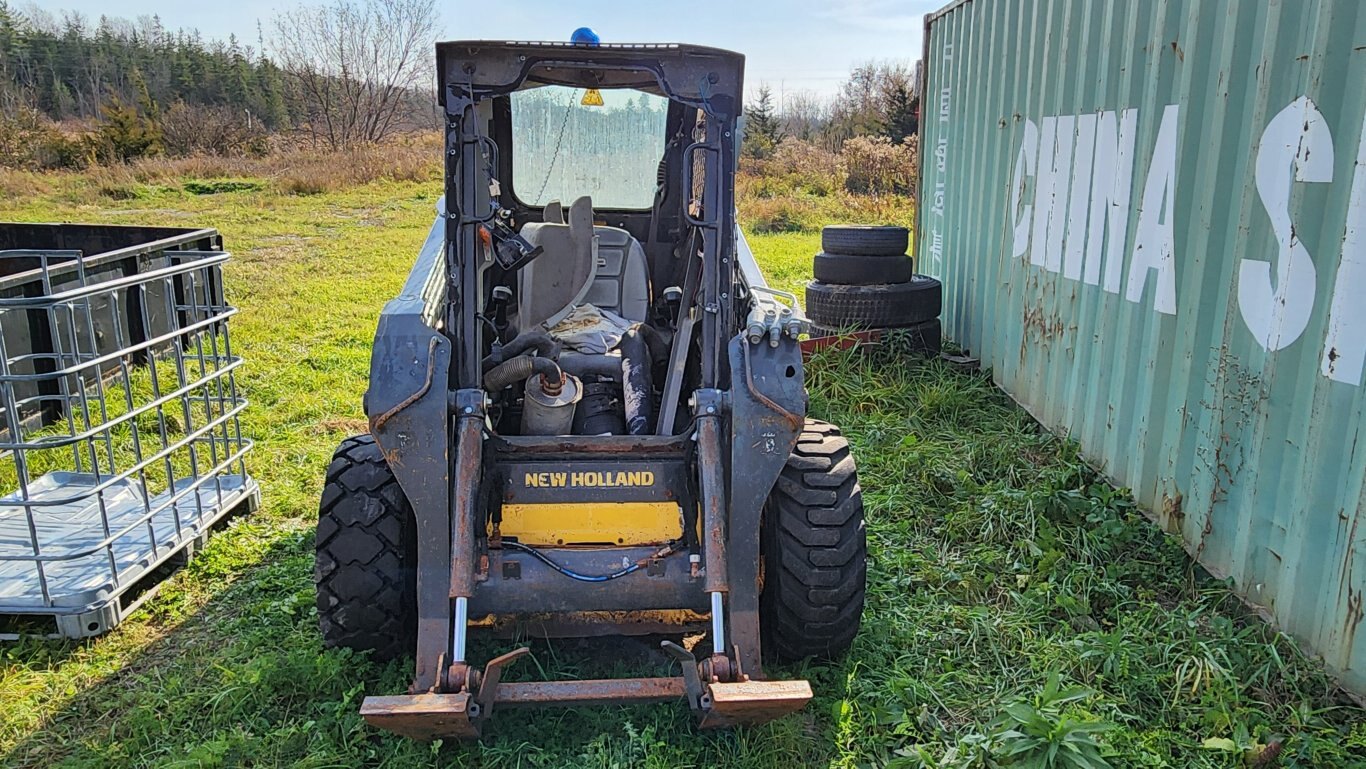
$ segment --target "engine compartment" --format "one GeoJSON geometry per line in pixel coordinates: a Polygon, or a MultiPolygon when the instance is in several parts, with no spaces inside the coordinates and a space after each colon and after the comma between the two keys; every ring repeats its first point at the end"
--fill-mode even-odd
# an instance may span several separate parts
{"type": "Polygon", "coordinates": [[[557,201],[544,206],[543,221],[517,224],[509,219],[492,228],[484,244],[487,251],[485,279],[487,300],[480,316],[489,333],[482,365],[484,388],[490,397],[490,425],[500,435],[671,435],[681,428],[677,398],[687,389],[692,342],[692,309],[684,306],[685,287],[670,285],[655,293],[642,246],[627,230],[595,222],[590,198],[584,196],[565,209],[557,201]]]}

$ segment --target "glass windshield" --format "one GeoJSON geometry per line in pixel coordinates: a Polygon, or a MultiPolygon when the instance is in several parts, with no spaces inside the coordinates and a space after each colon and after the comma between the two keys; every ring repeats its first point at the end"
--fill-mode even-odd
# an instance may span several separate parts
{"type": "Polygon", "coordinates": [[[602,106],[584,106],[585,89],[557,86],[547,86],[511,94],[513,187],[520,201],[538,207],[556,199],[566,204],[583,195],[591,195],[595,209],[649,209],[653,204],[657,168],[665,148],[667,99],[631,89],[601,90],[602,106]]]}

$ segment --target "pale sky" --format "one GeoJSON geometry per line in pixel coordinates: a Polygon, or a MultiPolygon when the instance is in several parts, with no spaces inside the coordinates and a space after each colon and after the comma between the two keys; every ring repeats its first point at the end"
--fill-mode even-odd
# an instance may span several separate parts
{"type": "MultiPolygon", "coordinates": [[[[852,66],[873,59],[911,63],[920,56],[923,14],[947,4],[948,0],[705,0],[614,2],[605,0],[438,0],[442,15],[444,39],[483,39],[566,40],[579,25],[593,28],[604,42],[673,42],[712,45],[746,54],[746,88],[751,94],[760,82],[768,82],[775,96],[804,90],[826,95],[833,93],[852,66]]],[[[35,2],[10,2],[21,11],[30,4],[55,14],[75,10],[95,21],[102,14],[133,19],[142,15],[158,15],[166,28],[197,28],[206,39],[225,38],[231,33],[255,47],[259,20],[269,37],[274,12],[297,4],[297,0],[44,0],[35,2]]]]}

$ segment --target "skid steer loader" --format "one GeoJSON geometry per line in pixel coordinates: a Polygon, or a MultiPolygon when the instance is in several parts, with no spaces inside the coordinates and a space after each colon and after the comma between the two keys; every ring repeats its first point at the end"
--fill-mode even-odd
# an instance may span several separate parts
{"type": "Polygon", "coordinates": [[[316,582],[321,629],[327,644],[416,659],[414,680],[406,695],[366,697],[361,713],[374,726],[417,738],[476,737],[498,707],[685,701],[705,728],[761,722],[798,710],[812,697],[808,682],[767,680],[762,662],[842,654],[856,635],[863,604],[866,548],[861,497],[849,446],[835,427],[807,419],[799,338],[806,325],[793,297],[768,288],[735,223],[734,188],[744,57],[731,52],[689,45],[609,45],[470,41],[438,44],[439,94],[445,120],[445,189],[437,220],[401,292],[380,314],[364,405],[371,433],[344,441],[328,469],[317,533],[316,582]],[[502,682],[502,670],[528,650],[520,647],[479,664],[468,653],[470,633],[504,637],[664,636],[660,653],[680,674],[656,678],[502,682]]]}

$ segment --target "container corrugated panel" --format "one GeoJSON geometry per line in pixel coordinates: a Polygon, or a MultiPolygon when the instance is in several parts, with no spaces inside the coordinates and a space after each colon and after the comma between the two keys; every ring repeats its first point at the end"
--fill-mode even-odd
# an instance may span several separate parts
{"type": "Polygon", "coordinates": [[[1077,440],[1089,461],[1132,492],[1213,574],[1232,578],[1241,594],[1314,652],[1355,691],[1366,694],[1366,633],[1361,629],[1366,585],[1366,440],[1362,440],[1366,328],[1366,4],[1357,0],[964,0],[926,19],[922,189],[918,249],[922,270],[945,281],[945,332],[991,367],[995,380],[1042,423],[1077,440]]]}

